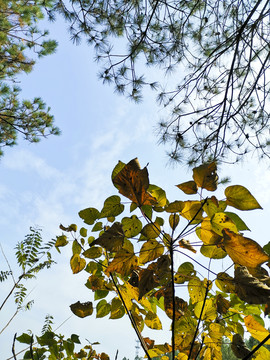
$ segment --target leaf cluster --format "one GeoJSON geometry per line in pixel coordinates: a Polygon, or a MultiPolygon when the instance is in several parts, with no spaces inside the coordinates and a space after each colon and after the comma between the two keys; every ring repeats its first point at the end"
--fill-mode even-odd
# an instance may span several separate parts
{"type": "Polygon", "coordinates": [[[264,327],[262,313],[268,314],[268,305],[270,301],[269,273],[262,265],[269,261],[269,255],[257,242],[244,236],[242,231],[250,230],[239,215],[231,211],[227,211],[227,206],[237,210],[248,211],[261,208],[254,196],[242,185],[226,186],[224,199],[218,200],[214,195],[203,197],[203,191],[214,192],[218,185],[217,167],[215,163],[204,164],[193,169],[193,179],[176,186],[188,196],[199,195],[199,200],[168,201],[164,190],[155,185],[150,185],[147,167],[141,169],[138,160],[134,159],[127,164],[119,162],[112,172],[112,182],[122,196],[130,200],[129,207],[130,216],[119,217],[129,205],[116,194],[106,199],[102,209],[88,208],[79,212],[79,216],[90,229],[82,227],[78,230],[75,224],[60,227],[67,235],[62,235],[57,238],[55,246],[59,249],[72,241],[72,255],[70,262],[72,272],[76,274],[84,270],[88,276],[85,286],[94,293],[95,307],[92,302],[83,303],[79,301],[71,305],[71,312],[80,317],[90,316],[95,312],[97,318],[108,316],[112,320],[128,316],[148,359],[170,353],[173,359],[195,359],[199,357],[205,359],[221,359],[221,346],[224,336],[233,344],[239,340],[234,335],[243,336],[246,330],[260,342],[270,334],[264,327]],[[165,314],[171,323],[172,344],[156,344],[153,339],[143,337],[142,332],[145,326],[154,330],[161,330],[163,325],[159,313],[165,314]],[[215,260],[222,260],[228,257],[228,270],[217,272],[217,266],[211,266],[215,260]],[[176,261],[176,254],[181,254],[181,263],[176,261]],[[209,260],[209,267],[205,266],[202,259],[209,260]],[[229,270],[234,265],[235,271],[232,277],[229,270]],[[183,291],[183,286],[188,291],[186,300],[183,291]],[[200,257],[193,256],[199,249],[200,257]],[[193,240],[195,232],[197,238],[193,240]]]}

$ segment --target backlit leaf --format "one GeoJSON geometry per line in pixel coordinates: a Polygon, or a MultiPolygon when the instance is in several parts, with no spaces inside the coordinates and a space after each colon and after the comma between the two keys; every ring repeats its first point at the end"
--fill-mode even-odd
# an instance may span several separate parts
{"type": "Polygon", "coordinates": [[[81,246],[80,245],[76,239],[75,239],[72,244],[72,251],[73,255],[76,254],[80,254],[82,250],[81,246]]]}
{"type": "Polygon", "coordinates": [[[144,243],[140,250],[140,254],[139,257],[140,263],[144,264],[150,261],[152,261],[159,257],[163,254],[164,250],[164,246],[157,241],[153,239],[154,240],[149,240],[144,243]]]}
{"type": "MultiPolygon", "coordinates": [[[[259,341],[261,342],[262,341],[269,335],[269,331],[264,328],[260,323],[258,323],[252,315],[249,315],[244,318],[244,322],[246,326],[247,329],[251,335],[253,337],[259,341]]],[[[267,341],[265,344],[269,345],[270,344],[270,340],[267,340],[267,341]]]]}
{"type": "Polygon", "coordinates": [[[209,191],[214,191],[217,189],[217,185],[218,177],[216,173],[217,168],[215,162],[210,163],[202,165],[193,169],[193,178],[197,185],[197,186],[205,189],[209,191]]]}
{"type": "Polygon", "coordinates": [[[103,233],[102,234],[99,238],[92,242],[91,245],[99,245],[106,249],[106,250],[111,252],[115,252],[121,249],[123,246],[125,235],[123,231],[122,226],[120,223],[116,222],[103,233]]]}
{"type": "Polygon", "coordinates": [[[240,299],[250,304],[265,304],[270,302],[270,287],[260,281],[255,277],[253,277],[245,266],[240,266],[235,269],[235,289],[236,293],[240,299]]]}
{"type": "Polygon", "coordinates": [[[202,281],[197,277],[195,277],[191,279],[188,284],[188,289],[190,297],[191,300],[193,304],[204,300],[205,293],[207,286],[210,290],[211,286],[206,284],[209,284],[207,279],[204,279],[204,281],[202,281]]]}
{"type": "Polygon", "coordinates": [[[194,313],[197,318],[200,318],[207,321],[212,321],[216,319],[217,315],[217,313],[213,298],[209,299],[206,299],[203,310],[202,314],[201,316],[201,312],[203,305],[204,301],[200,301],[195,305],[194,309],[194,313]]]}
{"type": "Polygon", "coordinates": [[[145,225],[141,231],[141,233],[145,238],[150,239],[154,239],[158,237],[160,233],[160,225],[158,223],[154,222],[155,223],[150,223],[145,225]]]}
{"type": "Polygon", "coordinates": [[[234,278],[233,278],[229,275],[227,273],[221,272],[222,273],[218,273],[217,278],[215,282],[218,288],[222,291],[226,293],[235,293],[235,285],[234,278]]]}
{"type": "Polygon", "coordinates": [[[138,301],[139,295],[139,289],[135,287],[134,287],[127,282],[123,283],[125,284],[119,286],[119,289],[125,303],[128,310],[132,310],[131,309],[133,305],[132,299],[138,301]]]}
{"type": "Polygon", "coordinates": [[[139,276],[139,300],[146,294],[151,290],[160,284],[157,281],[157,280],[154,275],[154,270],[144,269],[140,271],[139,276]]]}
{"type": "Polygon", "coordinates": [[[132,215],[129,219],[129,217],[124,217],[121,222],[122,224],[122,228],[125,235],[125,236],[129,238],[137,236],[140,232],[142,228],[142,224],[140,220],[138,219],[136,215],[132,215]]]}
{"type": "Polygon", "coordinates": [[[227,256],[227,253],[223,250],[215,245],[202,245],[200,249],[201,254],[205,256],[206,257],[213,259],[222,259],[227,256]]]}
{"type": "Polygon", "coordinates": [[[201,224],[201,227],[197,227],[195,231],[196,231],[196,234],[202,242],[206,245],[210,245],[219,243],[222,238],[222,237],[212,230],[212,226],[211,221],[209,217],[206,218],[205,217],[201,224]]]}
{"type": "Polygon", "coordinates": [[[136,255],[132,252],[130,252],[124,249],[122,249],[117,252],[114,258],[110,263],[107,268],[106,271],[107,274],[111,273],[116,272],[124,276],[129,275],[133,272],[132,271],[138,267],[138,259],[136,255]]]}
{"type": "Polygon", "coordinates": [[[191,280],[196,274],[196,272],[192,263],[188,262],[184,262],[186,263],[181,264],[178,269],[175,275],[174,281],[178,284],[182,284],[187,281],[191,280]]]}
{"type": "Polygon", "coordinates": [[[225,213],[235,224],[238,230],[239,231],[250,230],[243,220],[236,214],[234,213],[229,212],[225,212],[225,213]]]}
{"type": "MultiPolygon", "coordinates": [[[[176,296],[174,297],[175,313],[175,319],[178,320],[183,316],[184,316],[188,308],[188,306],[187,302],[180,298],[176,296]]],[[[164,305],[166,314],[171,320],[173,317],[173,299],[171,287],[170,287],[165,291],[164,298],[164,305]]]]}
{"type": "Polygon", "coordinates": [[[137,159],[133,159],[126,165],[122,169],[122,170],[115,175],[112,180],[114,185],[118,188],[119,192],[126,197],[140,206],[145,205],[153,205],[157,204],[157,200],[148,192],[149,183],[148,172],[147,168],[141,169],[139,163],[137,159]]]}
{"type": "Polygon", "coordinates": [[[93,311],[93,306],[92,302],[81,303],[80,301],[77,302],[71,305],[70,306],[71,311],[77,316],[83,318],[87,316],[88,316],[92,315],[93,311]]]}
{"type": "Polygon", "coordinates": [[[198,189],[197,186],[196,182],[194,181],[190,181],[182,183],[178,185],[175,185],[186,194],[196,194],[198,189]]]}
{"type": "Polygon", "coordinates": [[[224,212],[225,208],[226,210],[227,205],[225,201],[218,201],[215,196],[210,197],[212,198],[208,198],[207,197],[206,202],[203,207],[203,208],[207,215],[211,218],[215,213],[220,212],[224,212]]]}
{"type": "Polygon", "coordinates": [[[174,231],[177,226],[178,226],[180,218],[178,214],[171,214],[169,217],[169,222],[170,226],[174,231]]]}
{"type": "Polygon", "coordinates": [[[109,314],[111,310],[111,305],[104,299],[97,304],[96,309],[96,318],[101,318],[109,314]]]}
{"type": "Polygon", "coordinates": [[[220,213],[220,212],[214,215],[211,220],[212,230],[217,233],[217,234],[222,236],[223,235],[222,231],[224,230],[222,229],[229,229],[237,234],[238,230],[236,226],[232,220],[224,213],[220,213]]]}
{"type": "Polygon", "coordinates": [[[155,205],[156,206],[162,207],[166,206],[166,205],[168,201],[166,197],[166,194],[164,190],[159,187],[155,185],[150,184],[148,188],[148,192],[155,198],[157,202],[155,205]]]}
{"type": "Polygon", "coordinates": [[[235,186],[230,186],[225,189],[225,195],[227,199],[226,200],[227,204],[236,208],[240,210],[245,210],[262,209],[260,205],[251,193],[244,186],[238,185],[233,185],[235,186]]]}
{"type": "Polygon", "coordinates": [[[149,311],[146,316],[144,320],[146,325],[147,326],[152,329],[158,330],[162,329],[162,325],[160,320],[156,313],[149,311]]]}
{"type": "Polygon", "coordinates": [[[80,229],[80,234],[82,237],[86,237],[87,235],[87,229],[83,227],[80,229]]]}
{"type": "Polygon", "coordinates": [[[166,206],[165,211],[169,213],[177,213],[181,212],[184,207],[184,202],[182,201],[175,201],[171,203],[170,203],[166,206]]]}
{"type": "Polygon", "coordinates": [[[239,234],[237,234],[227,229],[223,229],[224,239],[223,244],[226,251],[233,261],[237,264],[249,267],[254,268],[269,260],[269,256],[265,253],[260,245],[256,242],[239,234]]]}
{"type": "Polygon", "coordinates": [[[113,298],[111,304],[111,312],[110,319],[117,319],[122,318],[125,314],[125,310],[123,304],[122,306],[122,301],[118,298],[113,298]]]}
{"type": "Polygon", "coordinates": [[[255,353],[252,360],[263,360],[270,359],[270,352],[266,347],[262,346],[255,352],[255,353]]]}
{"type": "Polygon", "coordinates": [[[247,347],[240,334],[235,334],[234,333],[233,338],[231,345],[231,348],[233,352],[236,357],[242,359],[247,356],[250,352],[250,349],[247,347]]]}
{"type": "Polygon", "coordinates": [[[67,237],[68,236],[62,235],[61,236],[57,236],[56,238],[55,247],[62,247],[68,244],[67,237]]]}
{"type": "Polygon", "coordinates": [[[86,262],[84,258],[81,258],[79,254],[75,254],[71,257],[70,264],[73,274],[79,273],[81,271],[85,268],[86,262]]]}
{"type": "Polygon", "coordinates": [[[196,253],[197,252],[190,243],[189,240],[181,239],[179,242],[179,247],[182,248],[192,251],[194,253],[196,253]]]}
{"type": "Polygon", "coordinates": [[[81,217],[86,224],[90,225],[94,224],[95,220],[98,219],[100,214],[98,210],[94,208],[87,208],[85,209],[80,211],[79,213],[80,219],[81,217]]]}
{"type": "Polygon", "coordinates": [[[218,294],[216,300],[216,302],[217,312],[221,314],[226,314],[228,311],[230,307],[230,302],[226,299],[220,294],[218,294]]]}
{"type": "Polygon", "coordinates": [[[111,196],[105,200],[104,205],[100,213],[100,214],[99,218],[110,217],[114,216],[113,217],[117,216],[123,212],[124,210],[124,206],[125,205],[121,204],[121,199],[119,196],[115,195],[114,195],[112,196],[111,196]]]}
{"type": "Polygon", "coordinates": [[[202,203],[199,201],[184,201],[183,203],[183,207],[180,213],[182,217],[183,217],[188,220],[192,220],[192,222],[190,223],[194,224],[199,223],[202,219],[202,212],[203,214],[202,203]]]}
{"type": "Polygon", "coordinates": [[[102,255],[102,251],[103,252],[101,247],[94,246],[90,248],[83,252],[83,256],[87,258],[92,259],[98,258],[102,255]]]}

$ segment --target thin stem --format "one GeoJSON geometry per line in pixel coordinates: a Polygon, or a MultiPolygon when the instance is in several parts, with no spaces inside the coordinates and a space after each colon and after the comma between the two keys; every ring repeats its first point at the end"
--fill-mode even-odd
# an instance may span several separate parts
{"type": "Polygon", "coordinates": [[[176,310],[175,295],[175,291],[174,272],[174,256],[173,245],[173,241],[171,241],[170,248],[171,266],[171,277],[172,295],[172,304],[173,308],[172,321],[171,327],[172,337],[172,360],[176,359],[175,358],[175,324],[176,310]]]}
{"type": "Polygon", "coordinates": [[[253,354],[269,339],[270,339],[270,334],[268,335],[267,336],[267,337],[254,348],[249,354],[245,356],[242,360],[246,360],[250,359],[253,354]]]}
{"type": "Polygon", "coordinates": [[[14,360],[17,360],[15,352],[15,344],[17,333],[15,333],[13,340],[12,348],[12,352],[14,360]]]}

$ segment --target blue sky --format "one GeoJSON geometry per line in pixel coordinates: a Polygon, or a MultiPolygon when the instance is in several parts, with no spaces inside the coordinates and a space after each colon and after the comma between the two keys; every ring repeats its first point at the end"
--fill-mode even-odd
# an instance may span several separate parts
{"type": "MultiPolygon", "coordinates": [[[[183,194],[173,186],[191,178],[191,174],[186,167],[180,166],[173,168],[168,166],[164,147],[158,146],[154,130],[161,113],[154,101],[154,93],[146,93],[144,102],[137,105],[122,97],[114,94],[112,87],[105,86],[97,80],[98,65],[93,62],[93,53],[90,48],[82,45],[76,47],[69,41],[65,23],[57,22],[50,26],[51,37],[59,41],[57,53],[38,61],[33,72],[29,75],[20,77],[23,97],[28,98],[39,96],[50,106],[55,117],[56,125],[60,127],[62,135],[58,137],[51,137],[36,144],[29,144],[20,140],[18,146],[5,150],[5,156],[1,159],[0,198],[1,202],[0,215],[1,234],[0,241],[15,273],[14,248],[16,242],[23,239],[30,226],[39,225],[43,230],[43,238],[48,241],[60,233],[59,224],[79,223],[78,211],[89,206],[100,207],[107,196],[117,193],[110,180],[112,169],[119,160],[126,162],[137,156],[143,168],[149,161],[150,182],[165,188],[170,200],[181,199],[183,194]]],[[[79,300],[84,301],[92,300],[91,292],[83,285],[88,274],[72,275],[69,266],[70,251],[64,250],[61,256],[55,254],[58,264],[48,271],[44,271],[36,282],[29,283],[28,288],[32,291],[28,299],[35,299],[33,311],[19,314],[0,338],[3,360],[11,355],[12,340],[15,332],[21,333],[29,329],[39,333],[46,314],[54,315],[55,328],[71,315],[69,305],[79,300]]],[[[99,341],[98,351],[104,351],[113,357],[119,348],[119,360],[125,356],[133,360],[135,353],[135,335],[126,318],[120,321],[90,318],[80,319],[73,316],[58,331],[67,335],[76,333],[92,342],[99,341]]],[[[265,210],[242,215],[253,233],[247,235],[262,244],[269,242],[267,226],[269,220],[270,198],[269,182],[270,174],[266,164],[259,163],[251,157],[243,166],[222,166],[222,174],[232,177],[232,184],[242,184],[250,190],[265,210]]],[[[8,320],[14,309],[11,302],[6,308],[3,324],[8,320]]],[[[8,292],[8,284],[3,284],[4,294],[8,292]]],[[[160,332],[159,337],[164,343],[164,333],[160,332]]],[[[0,262],[4,266],[3,257],[0,262]]]]}

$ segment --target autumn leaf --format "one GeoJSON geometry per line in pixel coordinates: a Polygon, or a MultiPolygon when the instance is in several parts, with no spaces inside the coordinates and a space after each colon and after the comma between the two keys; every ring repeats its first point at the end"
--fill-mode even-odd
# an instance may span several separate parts
{"type": "Polygon", "coordinates": [[[198,187],[204,188],[205,189],[209,191],[214,191],[217,189],[217,185],[218,177],[216,173],[217,167],[215,162],[210,163],[202,165],[193,169],[193,178],[198,187]]]}
{"type": "Polygon", "coordinates": [[[147,191],[149,186],[149,181],[147,168],[141,169],[139,163],[137,159],[132,159],[128,164],[123,167],[121,171],[116,174],[112,179],[113,183],[121,194],[128,198],[139,206],[146,205],[153,205],[157,204],[157,200],[147,191]]]}
{"type": "Polygon", "coordinates": [[[263,209],[251,193],[244,186],[238,185],[233,185],[235,186],[230,186],[225,189],[225,195],[227,199],[226,200],[227,204],[236,208],[240,210],[244,210],[263,209]]]}
{"type": "Polygon", "coordinates": [[[231,345],[231,348],[233,352],[236,357],[242,359],[250,353],[250,349],[247,347],[240,334],[235,334],[234,333],[233,338],[231,345]]]}
{"type": "Polygon", "coordinates": [[[155,330],[160,330],[162,329],[162,325],[160,320],[156,313],[149,311],[146,316],[144,320],[147,327],[148,327],[155,330]]]}
{"type": "Polygon", "coordinates": [[[115,252],[121,249],[123,246],[125,235],[123,231],[121,223],[115,222],[112,226],[105,231],[100,237],[91,243],[91,246],[95,245],[99,245],[106,249],[106,250],[111,252],[115,252]]]}
{"type": "MultiPolygon", "coordinates": [[[[260,323],[256,321],[254,317],[251,315],[249,315],[244,318],[244,322],[246,326],[247,329],[253,338],[254,338],[261,342],[262,341],[269,335],[269,331],[264,328],[260,323]]],[[[268,341],[264,343],[268,345],[270,344],[270,340],[266,340],[268,341]]]]}
{"type": "Polygon", "coordinates": [[[87,316],[88,316],[92,315],[93,311],[93,306],[92,302],[88,302],[82,303],[79,301],[75,303],[70,305],[70,308],[73,313],[77,316],[83,318],[87,316]]]}
{"type": "Polygon", "coordinates": [[[200,251],[203,256],[213,259],[222,259],[227,256],[227,254],[224,250],[220,248],[215,245],[203,245],[200,247],[200,251]]]}
{"type": "Polygon", "coordinates": [[[237,226],[235,224],[230,217],[228,217],[225,213],[219,212],[213,216],[211,220],[212,230],[216,233],[221,236],[223,235],[222,231],[224,230],[222,229],[228,229],[236,233],[238,232],[237,226]]]}
{"type": "Polygon", "coordinates": [[[122,306],[122,301],[118,298],[113,298],[111,304],[111,312],[110,319],[117,319],[122,318],[125,314],[125,310],[123,304],[122,306]]]}
{"type": "Polygon", "coordinates": [[[86,260],[83,258],[81,258],[79,254],[75,254],[71,257],[70,264],[71,268],[73,273],[74,274],[78,273],[84,269],[86,264],[86,260]]]}
{"type": "Polygon", "coordinates": [[[197,186],[196,182],[194,181],[190,181],[182,183],[178,185],[175,185],[186,194],[196,194],[198,189],[197,186]]]}
{"type": "Polygon", "coordinates": [[[254,268],[269,260],[269,256],[265,253],[261,246],[256,242],[239,234],[237,234],[227,229],[223,230],[224,239],[223,244],[226,251],[233,261],[237,264],[249,267],[254,268]]]}
{"type": "Polygon", "coordinates": [[[134,252],[130,252],[125,249],[121,249],[123,250],[118,251],[115,256],[114,258],[108,266],[106,270],[106,274],[117,272],[117,273],[122,275],[123,276],[130,275],[134,269],[138,268],[138,259],[134,252]]]}
{"type": "Polygon", "coordinates": [[[192,251],[194,253],[196,253],[197,252],[190,243],[189,240],[181,239],[179,242],[179,247],[182,248],[192,251]]]}
{"type": "Polygon", "coordinates": [[[203,218],[202,217],[203,210],[202,207],[202,203],[199,201],[184,201],[182,204],[183,207],[180,213],[182,215],[181,216],[190,221],[192,220],[191,224],[195,224],[200,222],[203,218]]]}
{"type": "Polygon", "coordinates": [[[169,217],[169,221],[170,227],[174,230],[175,230],[179,223],[180,218],[179,215],[174,213],[175,214],[171,214],[169,217]]]}
{"type": "Polygon", "coordinates": [[[204,298],[206,290],[208,287],[208,291],[211,287],[211,283],[209,283],[207,279],[204,279],[202,282],[198,277],[194,277],[189,281],[188,285],[188,289],[191,301],[192,301],[192,304],[202,301],[204,298]]]}
{"type": "Polygon", "coordinates": [[[117,216],[123,212],[124,210],[124,206],[125,205],[121,204],[121,199],[119,196],[115,195],[114,195],[112,196],[111,196],[105,200],[103,208],[100,213],[99,218],[110,217],[114,216],[113,217],[117,216]]]}
{"type": "Polygon", "coordinates": [[[260,281],[255,277],[253,277],[245,266],[238,266],[235,270],[235,289],[236,293],[240,299],[250,304],[265,304],[270,302],[270,287],[260,281]]]}
{"type": "Polygon", "coordinates": [[[235,285],[234,278],[231,277],[231,276],[224,272],[220,272],[222,273],[218,273],[217,278],[215,282],[218,288],[222,291],[226,293],[235,293],[235,285]]]}
{"type": "Polygon", "coordinates": [[[164,246],[157,241],[153,239],[145,242],[141,248],[139,257],[140,263],[144,264],[150,261],[152,261],[158,258],[163,254],[164,250],[164,246]]]}
{"type": "Polygon", "coordinates": [[[226,299],[220,294],[218,294],[216,300],[216,302],[217,312],[221,314],[226,314],[228,311],[230,307],[230,302],[226,299]]]}
{"type": "Polygon", "coordinates": [[[159,283],[154,275],[154,271],[152,270],[146,269],[142,269],[139,274],[139,300],[146,294],[151,290],[155,288],[155,287],[159,285],[159,283]]]}

